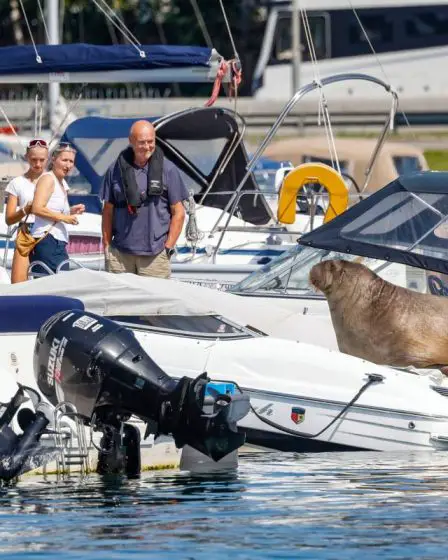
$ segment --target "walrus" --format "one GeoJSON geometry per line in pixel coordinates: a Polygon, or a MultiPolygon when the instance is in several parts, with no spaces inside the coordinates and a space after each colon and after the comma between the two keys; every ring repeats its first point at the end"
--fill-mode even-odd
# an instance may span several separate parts
{"type": "Polygon", "coordinates": [[[332,321],[340,351],[378,364],[396,367],[437,368],[448,376],[448,298],[418,293],[395,285],[382,279],[367,267],[359,263],[341,260],[327,260],[315,265],[310,272],[310,281],[313,286],[324,293],[328,302],[332,321]]]}

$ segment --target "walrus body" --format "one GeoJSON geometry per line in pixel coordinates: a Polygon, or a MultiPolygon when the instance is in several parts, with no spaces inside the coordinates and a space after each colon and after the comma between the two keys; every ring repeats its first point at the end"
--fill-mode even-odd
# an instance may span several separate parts
{"type": "Polygon", "coordinates": [[[315,265],[310,271],[310,280],[313,285],[325,294],[330,308],[331,317],[340,351],[379,364],[398,367],[439,368],[446,374],[448,370],[448,298],[417,293],[387,282],[363,265],[348,261],[328,260],[315,265]]]}

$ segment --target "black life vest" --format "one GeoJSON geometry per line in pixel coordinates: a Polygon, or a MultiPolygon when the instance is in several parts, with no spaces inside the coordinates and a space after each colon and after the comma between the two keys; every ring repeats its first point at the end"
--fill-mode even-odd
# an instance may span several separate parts
{"type": "Polygon", "coordinates": [[[134,158],[134,152],[131,146],[122,151],[118,157],[118,162],[124,194],[126,201],[129,213],[136,214],[136,209],[140,207],[149,196],[158,196],[162,195],[164,187],[163,182],[163,163],[164,157],[162,149],[156,146],[156,147],[148,162],[147,187],[146,192],[143,196],[139,191],[135,175],[134,158]]]}

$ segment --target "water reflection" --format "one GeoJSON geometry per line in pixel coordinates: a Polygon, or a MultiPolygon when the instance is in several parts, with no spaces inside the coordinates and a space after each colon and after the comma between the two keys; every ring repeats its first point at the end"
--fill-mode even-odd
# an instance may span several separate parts
{"type": "Polygon", "coordinates": [[[138,480],[90,476],[81,481],[74,479],[64,482],[25,479],[16,486],[2,489],[0,493],[0,553],[34,553],[56,554],[62,549],[69,558],[112,557],[203,558],[295,558],[360,558],[376,558],[379,553],[386,558],[446,558],[444,536],[447,523],[447,452],[396,454],[357,453],[319,454],[314,455],[273,453],[242,456],[238,472],[194,475],[172,471],[146,473],[138,480]]]}

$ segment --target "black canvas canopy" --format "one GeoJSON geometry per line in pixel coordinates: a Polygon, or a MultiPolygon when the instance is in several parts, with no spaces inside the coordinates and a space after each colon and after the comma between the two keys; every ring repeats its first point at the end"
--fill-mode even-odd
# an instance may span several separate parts
{"type": "MultiPolygon", "coordinates": [[[[224,209],[244,177],[248,160],[247,153],[241,138],[242,119],[233,111],[221,108],[196,108],[160,117],[120,118],[86,117],[77,120],[67,127],[62,140],[71,142],[78,150],[76,165],[79,171],[87,180],[91,186],[91,193],[97,194],[104,176],[109,166],[114,162],[118,155],[128,144],[129,129],[135,121],[145,118],[153,122],[157,132],[157,141],[167,158],[178,167],[188,188],[194,191],[196,201],[200,201],[206,192],[203,205],[224,209]]],[[[268,205],[252,174],[246,180],[241,190],[254,192],[242,196],[239,200],[236,216],[255,225],[265,225],[271,217],[268,205]]]]}
{"type": "Polygon", "coordinates": [[[328,223],[303,236],[299,241],[302,245],[385,260],[448,274],[448,172],[426,171],[400,177],[385,187],[361,201],[328,223]]]}

